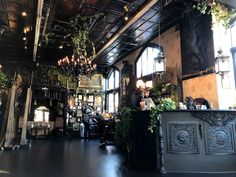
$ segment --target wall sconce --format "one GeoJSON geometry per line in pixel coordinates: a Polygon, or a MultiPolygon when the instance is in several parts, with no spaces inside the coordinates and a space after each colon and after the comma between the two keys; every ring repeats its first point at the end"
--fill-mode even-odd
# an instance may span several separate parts
{"type": "Polygon", "coordinates": [[[153,87],[153,82],[152,81],[142,82],[144,81],[140,79],[140,81],[139,79],[136,83],[136,87],[142,89],[148,89],[152,87],[153,87]]]}
{"type": "Polygon", "coordinates": [[[143,80],[139,79],[141,80],[137,80],[136,85],[137,88],[145,88],[145,82],[144,84],[143,80]]]}
{"type": "Polygon", "coordinates": [[[163,54],[163,52],[159,52],[158,56],[155,58],[154,59],[155,65],[154,72],[160,75],[164,74],[166,71],[166,58],[163,54]]]}
{"type": "Polygon", "coordinates": [[[224,77],[224,75],[228,73],[230,70],[230,64],[229,60],[230,56],[227,56],[223,55],[223,51],[221,48],[218,52],[218,55],[215,59],[215,73],[220,75],[223,79],[224,77]]]}

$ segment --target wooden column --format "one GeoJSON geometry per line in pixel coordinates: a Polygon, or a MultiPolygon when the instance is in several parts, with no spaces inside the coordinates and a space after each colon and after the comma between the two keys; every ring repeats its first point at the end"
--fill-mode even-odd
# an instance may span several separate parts
{"type": "Polygon", "coordinates": [[[6,132],[5,136],[5,140],[4,147],[12,147],[13,143],[12,145],[12,140],[15,138],[16,134],[15,129],[16,131],[16,120],[14,116],[15,97],[16,95],[16,87],[17,86],[13,85],[10,92],[10,101],[9,108],[8,119],[6,132]]]}

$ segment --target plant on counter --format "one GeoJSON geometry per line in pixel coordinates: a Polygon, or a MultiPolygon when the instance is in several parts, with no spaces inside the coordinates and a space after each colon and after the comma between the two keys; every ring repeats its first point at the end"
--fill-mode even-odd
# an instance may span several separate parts
{"type": "Polygon", "coordinates": [[[116,138],[117,144],[128,151],[128,154],[131,151],[132,147],[132,122],[131,109],[128,107],[123,107],[119,114],[120,122],[119,120],[116,124],[116,138]]]}
{"type": "Polygon", "coordinates": [[[161,117],[161,113],[165,111],[172,110],[176,109],[176,105],[174,101],[173,102],[171,98],[166,98],[161,100],[159,105],[156,106],[151,108],[150,117],[150,123],[148,129],[149,130],[150,130],[152,134],[154,129],[157,125],[157,124],[161,117]]]}
{"type": "Polygon", "coordinates": [[[214,18],[217,24],[222,24],[223,28],[224,26],[226,30],[227,29],[230,27],[232,20],[236,18],[236,10],[231,8],[225,4],[222,3],[217,0],[201,0],[196,4],[198,5],[194,5],[193,8],[197,9],[200,13],[205,14],[211,14],[214,18]]]}

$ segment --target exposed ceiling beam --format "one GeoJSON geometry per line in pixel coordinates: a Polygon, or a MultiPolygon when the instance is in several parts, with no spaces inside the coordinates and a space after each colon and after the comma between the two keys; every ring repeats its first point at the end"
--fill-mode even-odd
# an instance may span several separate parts
{"type": "Polygon", "coordinates": [[[7,26],[10,30],[10,26],[8,14],[8,10],[6,0],[2,0],[3,5],[5,13],[5,21],[7,24],[7,26]]]}
{"type": "Polygon", "coordinates": [[[122,34],[123,33],[141,17],[153,6],[159,1],[157,0],[150,0],[141,10],[128,21],[126,25],[121,28],[105,45],[98,51],[97,56],[98,56],[103,52],[114,42],[119,38],[122,34]]]}
{"type": "Polygon", "coordinates": [[[33,59],[34,63],[36,61],[37,51],[39,38],[40,32],[41,22],[42,16],[42,12],[44,0],[38,0],[37,12],[37,16],[35,30],[35,38],[34,42],[33,55],[33,59]]]}

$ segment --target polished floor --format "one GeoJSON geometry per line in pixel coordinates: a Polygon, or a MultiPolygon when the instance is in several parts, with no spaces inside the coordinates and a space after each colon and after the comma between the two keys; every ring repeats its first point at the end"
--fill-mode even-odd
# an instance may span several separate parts
{"type": "Polygon", "coordinates": [[[101,147],[98,140],[68,140],[64,141],[60,140],[57,141],[53,140],[32,140],[30,148],[18,149],[11,151],[0,151],[0,176],[13,177],[158,177],[162,176],[167,177],[236,177],[236,174],[190,174],[170,173],[161,175],[156,172],[137,168],[127,164],[125,159],[121,152],[120,152],[113,146],[101,147]]]}

